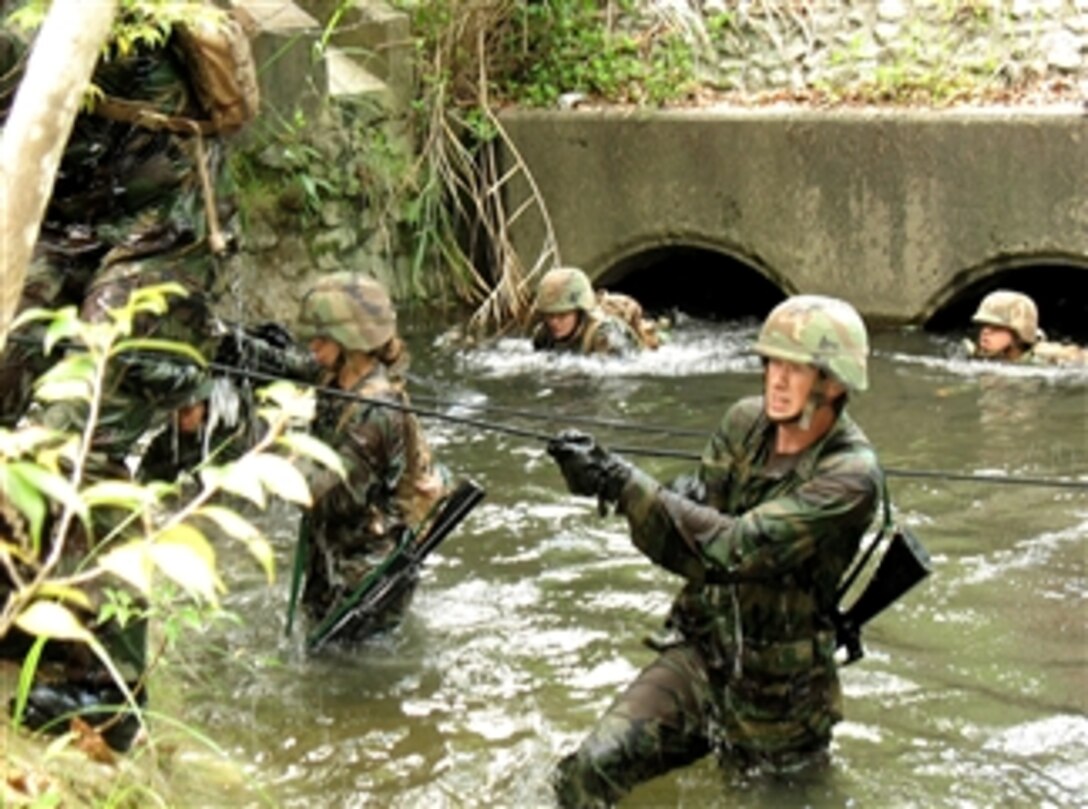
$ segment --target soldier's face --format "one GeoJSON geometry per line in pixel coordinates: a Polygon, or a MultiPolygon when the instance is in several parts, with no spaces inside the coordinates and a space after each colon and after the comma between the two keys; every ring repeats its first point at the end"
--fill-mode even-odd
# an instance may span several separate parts
{"type": "Polygon", "coordinates": [[[204,402],[198,402],[193,404],[181,407],[178,411],[177,418],[178,428],[181,433],[192,434],[198,432],[204,422],[206,411],[206,406],[204,402]]]}
{"type": "Polygon", "coordinates": [[[569,337],[574,331],[578,322],[578,314],[577,310],[564,312],[546,314],[544,318],[547,327],[553,339],[558,340],[563,340],[569,337]]]}
{"type": "Polygon", "coordinates": [[[766,414],[769,420],[776,423],[793,421],[799,417],[819,376],[819,371],[810,365],[791,362],[773,358],[766,361],[764,376],[764,397],[766,414]]]}
{"type": "Polygon", "coordinates": [[[983,325],[980,330],[979,337],[979,348],[985,355],[997,356],[1007,351],[1014,343],[1014,336],[1012,330],[1001,326],[983,325]]]}
{"type": "Polygon", "coordinates": [[[338,342],[324,337],[315,337],[309,341],[308,347],[315,361],[322,367],[327,369],[331,369],[335,367],[342,351],[338,342]]]}

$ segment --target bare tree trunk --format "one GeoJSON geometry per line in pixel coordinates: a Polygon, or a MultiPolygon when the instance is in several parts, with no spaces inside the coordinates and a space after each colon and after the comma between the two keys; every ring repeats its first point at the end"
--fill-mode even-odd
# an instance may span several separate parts
{"type": "Polygon", "coordinates": [[[26,270],[53,187],[55,176],[81,101],[117,10],[118,0],[55,0],[34,44],[25,73],[0,140],[0,350],[3,346],[24,284],[26,270]]]}

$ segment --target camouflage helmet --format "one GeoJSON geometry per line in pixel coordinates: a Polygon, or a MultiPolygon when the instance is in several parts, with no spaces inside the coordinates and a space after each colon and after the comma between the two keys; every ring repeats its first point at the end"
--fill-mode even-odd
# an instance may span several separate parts
{"type": "Polygon", "coordinates": [[[764,321],[754,347],[755,352],[764,357],[811,365],[825,372],[853,391],[865,391],[868,386],[867,372],[868,338],[864,322],[853,306],[843,300],[817,295],[798,295],[788,298],[773,309],[764,321]]]}
{"type": "Polygon", "coordinates": [[[345,349],[369,352],[377,350],[396,335],[396,314],[389,296],[383,286],[373,279],[357,273],[345,271],[322,276],[302,298],[297,330],[300,339],[307,341],[317,337],[326,337],[340,343],[345,349]]]}
{"type": "Polygon", "coordinates": [[[1005,290],[999,290],[985,295],[972,319],[975,324],[1003,327],[1009,329],[1025,344],[1032,345],[1039,339],[1038,326],[1038,314],[1036,305],[1030,297],[1022,293],[1005,290]]]}
{"type": "Polygon", "coordinates": [[[562,267],[551,270],[542,277],[538,289],[535,310],[542,314],[551,314],[567,312],[574,310],[590,311],[596,307],[596,298],[590,280],[582,270],[571,267],[562,267]]]}

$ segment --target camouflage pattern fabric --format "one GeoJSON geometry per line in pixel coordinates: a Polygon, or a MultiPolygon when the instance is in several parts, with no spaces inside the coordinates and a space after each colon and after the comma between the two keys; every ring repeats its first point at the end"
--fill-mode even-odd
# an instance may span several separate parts
{"type": "MultiPolygon", "coordinates": [[[[232,195],[220,140],[206,139],[199,150],[194,138],[83,113],[78,116],[65,149],[22,296],[20,311],[32,306],[55,308],[75,304],[86,319],[103,319],[109,306],[123,302],[133,288],[168,281],[178,282],[195,296],[172,304],[168,314],[141,323],[140,334],[185,341],[207,352],[210,347],[209,322],[202,295],[212,292],[218,267],[207,243],[207,213],[198,170],[200,152],[215,188],[218,219],[224,224],[233,216],[232,195]]],[[[203,379],[200,370],[170,359],[123,362],[112,369],[86,475],[87,482],[129,475],[122,461],[138,439],[191,397],[203,379]]],[[[92,79],[106,94],[144,103],[168,115],[201,117],[180,58],[169,45],[100,62],[92,79]]],[[[0,424],[14,425],[27,411],[32,381],[49,363],[33,343],[14,334],[0,360],[0,424]]],[[[123,630],[94,626],[96,634],[125,666],[126,677],[139,675],[144,669],[146,622],[135,621],[123,630]]],[[[9,32],[3,32],[0,71],[4,78],[0,101],[0,122],[5,121],[20,68],[24,46],[9,32]]],[[[80,430],[85,422],[85,408],[72,402],[54,405],[35,418],[57,428],[80,430]]],[[[91,536],[82,539],[83,547],[109,532],[116,523],[105,513],[91,536]]]]}
{"type": "MultiPolygon", "coordinates": [[[[210,293],[216,283],[216,263],[207,245],[207,215],[199,177],[195,139],[84,113],[78,116],[64,153],[23,292],[20,308],[77,305],[86,319],[103,318],[108,307],[123,302],[135,287],[173,280],[197,295],[210,293]]],[[[171,115],[198,115],[181,61],[170,47],[101,62],[93,79],[106,93],[142,102],[171,115]]],[[[0,423],[14,424],[29,405],[30,381],[49,365],[28,339],[10,341],[0,362],[0,423]]],[[[206,318],[194,323],[186,303],[177,303],[164,317],[145,323],[144,332],[154,331],[157,337],[187,341],[208,352],[212,346],[206,318]]],[[[203,141],[206,165],[215,185],[217,212],[222,223],[234,216],[231,187],[219,139],[203,141]]],[[[0,98],[0,120],[6,117],[6,98],[0,98]]],[[[14,61],[17,49],[8,47],[8,53],[14,61]]]]}
{"type": "MultiPolygon", "coordinates": [[[[321,398],[316,435],[340,453],[349,473],[345,482],[326,472],[314,474],[310,482],[316,500],[311,515],[311,547],[302,599],[310,619],[317,623],[336,609],[395,548],[405,529],[417,525],[442,492],[424,497],[420,483],[434,472],[428,444],[414,415],[395,408],[325,396],[321,398]]],[[[384,615],[369,616],[344,630],[340,638],[354,641],[398,624],[409,603],[414,587],[384,615]]],[[[360,396],[406,406],[408,397],[390,381],[383,366],[378,366],[354,388],[360,396]]]]}
{"type": "Polygon", "coordinates": [[[869,351],[868,336],[864,322],[853,306],[844,300],[818,295],[796,295],[786,299],[771,311],[761,327],[754,349],[759,356],[813,366],[827,373],[853,391],[864,391],[868,388],[867,361],[869,351]]]}
{"type": "Polygon", "coordinates": [[[566,339],[558,340],[553,338],[545,323],[541,322],[535,327],[531,337],[534,350],[574,354],[622,356],[639,350],[642,346],[639,338],[625,322],[616,317],[608,315],[599,309],[595,309],[580,315],[578,326],[566,339]]]}
{"type": "Polygon", "coordinates": [[[297,331],[300,339],[305,342],[317,337],[332,339],[348,349],[366,352],[375,351],[390,341],[396,334],[396,313],[388,293],[380,283],[359,273],[347,271],[325,275],[303,296],[297,331]]]}
{"type": "Polygon", "coordinates": [[[561,267],[553,269],[546,273],[539,284],[534,309],[537,314],[554,314],[575,311],[589,312],[597,307],[597,300],[588,276],[580,269],[572,267],[561,267]]]}
{"type": "Polygon", "coordinates": [[[1035,302],[1028,296],[1022,293],[1005,290],[997,290],[984,297],[972,318],[972,322],[979,325],[990,325],[1010,329],[1023,344],[1032,345],[1039,339],[1038,328],[1038,311],[1035,302]]]}
{"type": "Polygon", "coordinates": [[[834,724],[842,718],[842,698],[834,658],[835,638],[831,619],[835,591],[877,509],[883,479],[873,448],[844,411],[823,439],[795,457],[774,455],[775,426],[765,418],[761,397],[751,397],[732,406],[704,452],[699,474],[706,487],[708,506],[697,505],[635,469],[618,503],[629,521],[634,544],[651,559],[689,578],[675,601],[665,624],[673,639],[604,716],[578,750],[559,764],[554,785],[563,806],[606,806],[640,783],[716,750],[722,761],[746,768],[787,769],[824,758],[834,724]]]}
{"type": "Polygon", "coordinates": [[[661,334],[659,330],[657,321],[644,317],[643,307],[636,299],[627,294],[601,290],[597,294],[597,303],[601,310],[618,318],[628,324],[637,337],[642,347],[653,350],[659,348],[661,344],[661,334]]]}

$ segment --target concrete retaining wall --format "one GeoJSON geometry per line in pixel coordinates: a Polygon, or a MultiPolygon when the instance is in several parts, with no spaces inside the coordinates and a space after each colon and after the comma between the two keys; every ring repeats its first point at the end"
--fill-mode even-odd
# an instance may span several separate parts
{"type": "MultiPolygon", "coordinates": [[[[927,111],[734,109],[637,113],[595,111],[505,113],[502,121],[536,179],[554,225],[562,260],[600,278],[637,253],[668,246],[700,246],[739,258],[789,292],[817,292],[850,298],[866,316],[893,322],[923,321],[973,281],[1017,264],[1054,263],[1088,267],[1088,119],[1076,107],[1046,109],[927,111]]],[[[524,219],[514,231],[519,253],[530,264],[542,240],[541,224],[524,219]]]]}

